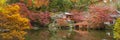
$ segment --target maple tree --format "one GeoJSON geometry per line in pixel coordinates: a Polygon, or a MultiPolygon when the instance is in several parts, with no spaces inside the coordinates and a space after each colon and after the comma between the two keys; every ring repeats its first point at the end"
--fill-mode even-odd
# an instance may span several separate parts
{"type": "Polygon", "coordinates": [[[3,30],[1,31],[0,32],[0,36],[2,36],[3,40],[14,40],[14,38],[17,38],[15,40],[24,40],[25,38],[24,37],[27,32],[24,30],[30,29],[29,24],[29,20],[27,18],[21,17],[20,12],[19,13],[20,7],[18,5],[14,4],[12,5],[8,5],[4,7],[3,6],[1,10],[0,8],[0,18],[1,16],[0,21],[0,30],[3,30]]]}
{"type": "Polygon", "coordinates": [[[77,10],[71,10],[70,12],[72,16],[72,20],[74,20],[76,22],[80,22],[84,20],[85,19],[83,13],[84,15],[84,12],[77,10]]]}
{"type": "Polygon", "coordinates": [[[67,20],[63,18],[59,18],[61,19],[56,19],[58,25],[61,26],[67,26],[68,24],[67,20]]]}
{"type": "MultiPolygon", "coordinates": [[[[109,15],[113,15],[111,14],[116,13],[115,11],[117,10],[113,7],[106,5],[102,6],[100,5],[96,5],[96,3],[103,1],[105,0],[8,0],[8,3],[11,2],[9,3],[13,5],[11,5],[5,4],[6,0],[1,0],[0,3],[0,29],[4,31],[0,31],[0,35],[6,40],[12,39],[15,38],[20,40],[24,40],[25,38],[24,39],[25,34],[26,34],[28,33],[24,30],[30,29],[29,25],[30,26],[34,26],[36,27],[35,25],[43,26],[44,25],[49,25],[47,24],[51,23],[51,16],[55,16],[50,14],[54,13],[56,14],[58,14],[54,12],[70,12],[71,16],[70,14],[71,17],[69,21],[68,19],[70,18],[63,19],[65,18],[55,18],[52,20],[56,20],[56,24],[55,25],[57,24],[58,27],[58,25],[61,26],[67,26],[65,25],[69,26],[67,25],[71,23],[67,22],[72,20],[73,22],[74,20],[74,24],[80,26],[78,27],[83,27],[87,28],[88,27],[95,28],[99,28],[104,27],[104,22],[110,22],[114,19],[109,15]],[[8,6],[6,6],[2,5],[4,4],[8,6]],[[16,4],[13,4],[14,3],[16,4]]],[[[118,27],[118,23],[116,23],[115,26],[114,30],[119,30],[117,29],[118,27]]],[[[115,32],[115,36],[117,34],[118,35],[120,34],[116,33],[119,31],[115,32]]],[[[117,36],[114,37],[116,38],[120,38],[117,36]]]]}
{"type": "MultiPolygon", "coordinates": [[[[20,6],[21,10],[20,8],[21,14],[24,18],[25,17],[29,18],[31,20],[29,21],[36,22],[40,25],[45,25],[49,24],[50,20],[50,12],[46,11],[47,12],[41,12],[43,11],[39,12],[29,10],[25,4],[23,3],[16,3],[20,6]]],[[[32,23],[31,24],[32,26],[32,23]]]]}
{"type": "Polygon", "coordinates": [[[90,6],[89,8],[90,12],[89,10],[91,16],[90,16],[89,20],[90,18],[89,22],[93,24],[90,25],[99,26],[100,26],[101,23],[104,24],[104,22],[108,22],[112,21],[113,18],[109,15],[114,14],[115,14],[115,9],[112,8],[107,6],[90,6]]]}
{"type": "Polygon", "coordinates": [[[88,26],[91,28],[102,28],[99,26],[103,25],[101,26],[104,27],[104,22],[110,22],[114,19],[111,17],[111,15],[116,14],[116,9],[112,8],[114,7],[102,6],[96,5],[92,5],[88,7],[90,8],[88,10],[90,11],[87,11],[83,12],[85,11],[74,10],[70,11],[72,15],[72,19],[77,23],[74,25],[80,25],[78,26],[82,25],[81,26],[83,25],[84,27],[84,21],[87,27],[88,26]]]}

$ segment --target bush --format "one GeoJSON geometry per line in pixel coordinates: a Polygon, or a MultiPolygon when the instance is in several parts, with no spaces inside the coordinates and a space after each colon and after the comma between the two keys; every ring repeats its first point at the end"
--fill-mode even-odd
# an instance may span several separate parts
{"type": "Polygon", "coordinates": [[[116,21],[115,25],[114,26],[114,32],[113,30],[114,34],[114,38],[116,39],[120,39],[120,19],[119,17],[116,21]]]}
{"type": "Polygon", "coordinates": [[[15,5],[6,5],[4,8],[3,6],[1,10],[0,11],[0,28],[1,32],[0,30],[0,36],[1,36],[3,40],[24,40],[24,37],[27,32],[25,32],[26,29],[30,29],[29,24],[29,20],[25,18],[21,17],[19,10],[20,9],[19,6],[14,4],[15,5]]]}

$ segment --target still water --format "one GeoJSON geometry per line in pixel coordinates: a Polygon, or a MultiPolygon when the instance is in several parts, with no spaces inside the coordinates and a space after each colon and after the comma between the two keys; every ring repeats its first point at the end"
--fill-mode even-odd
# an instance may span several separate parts
{"type": "Polygon", "coordinates": [[[68,30],[60,30],[56,32],[51,33],[53,32],[51,32],[47,29],[41,29],[39,30],[35,31],[37,30],[33,30],[29,32],[27,38],[26,36],[26,40],[113,40],[113,35],[112,30],[95,30],[85,31],[79,30],[75,30],[72,32],[68,32],[68,30]]]}

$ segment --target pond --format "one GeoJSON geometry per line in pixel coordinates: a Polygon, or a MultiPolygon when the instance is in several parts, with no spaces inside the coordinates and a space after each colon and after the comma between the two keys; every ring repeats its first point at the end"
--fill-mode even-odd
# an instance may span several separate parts
{"type": "Polygon", "coordinates": [[[37,31],[33,30],[29,32],[27,38],[26,36],[26,40],[113,40],[113,34],[112,30],[95,30],[85,31],[79,30],[75,30],[72,32],[68,32],[68,30],[60,30],[54,33],[49,32],[49,30],[47,29],[41,29],[37,31]]]}

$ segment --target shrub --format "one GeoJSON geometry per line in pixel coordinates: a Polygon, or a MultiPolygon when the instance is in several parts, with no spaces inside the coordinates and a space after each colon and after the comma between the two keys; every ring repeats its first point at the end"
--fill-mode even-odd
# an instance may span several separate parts
{"type": "Polygon", "coordinates": [[[120,39],[120,19],[119,17],[116,21],[116,24],[115,22],[113,33],[114,31],[114,38],[119,39],[120,39]]]}
{"type": "Polygon", "coordinates": [[[19,6],[14,4],[13,5],[9,5],[4,7],[2,7],[0,14],[0,28],[1,32],[0,30],[0,35],[3,39],[4,40],[15,40],[13,39],[18,40],[24,40],[24,37],[27,32],[24,30],[30,29],[29,24],[29,20],[25,18],[21,17],[19,10],[20,10],[19,6]]]}

